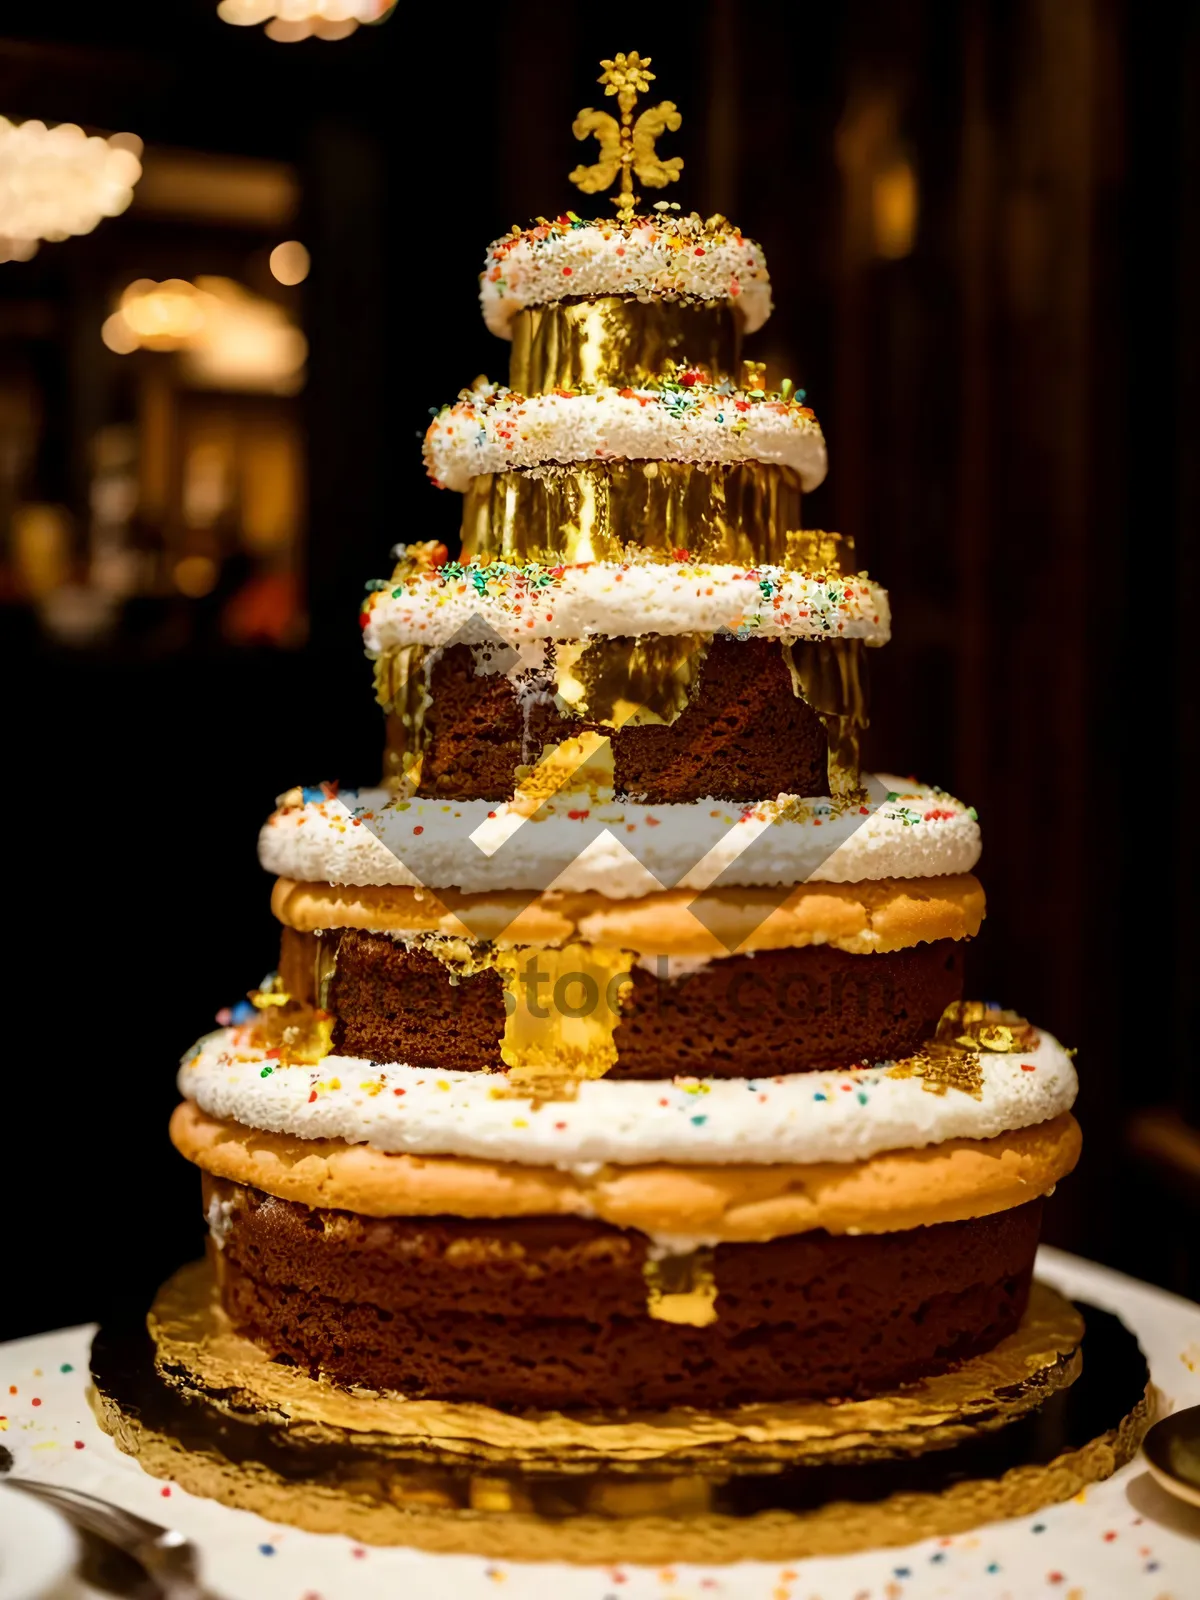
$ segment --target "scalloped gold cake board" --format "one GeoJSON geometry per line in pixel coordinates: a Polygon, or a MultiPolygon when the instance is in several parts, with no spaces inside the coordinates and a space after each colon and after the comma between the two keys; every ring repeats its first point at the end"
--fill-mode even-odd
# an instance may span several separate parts
{"type": "Polygon", "coordinates": [[[271,1360],[228,1327],[206,1262],[184,1268],[163,1287],[144,1327],[102,1330],[94,1344],[92,1405],[103,1428],[148,1471],[188,1490],[284,1523],[370,1542],[508,1559],[607,1562],[795,1560],[960,1533],[988,1520],[1032,1513],[1110,1475],[1135,1454],[1154,1415],[1154,1396],[1136,1339],[1107,1313],[1084,1349],[1084,1319],[1075,1307],[1047,1285],[1035,1284],[1022,1326],[994,1350],[942,1375],[863,1401],[612,1415],[518,1413],[347,1390],[271,1360]]]}

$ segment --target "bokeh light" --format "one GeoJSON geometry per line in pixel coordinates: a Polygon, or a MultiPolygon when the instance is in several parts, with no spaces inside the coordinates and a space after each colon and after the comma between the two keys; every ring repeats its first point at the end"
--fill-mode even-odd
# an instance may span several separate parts
{"type": "Polygon", "coordinates": [[[298,42],[310,37],[330,41],[348,37],[362,24],[374,24],[385,20],[395,8],[396,0],[220,0],[216,10],[221,19],[236,26],[264,25],[265,34],[275,42],[298,42]]]}
{"type": "Polygon", "coordinates": [[[280,244],[272,250],[269,259],[270,270],[277,281],[286,286],[296,286],[307,278],[310,268],[310,255],[305,246],[295,239],[280,244]]]}
{"type": "Polygon", "coordinates": [[[175,585],[180,592],[189,598],[200,598],[212,591],[216,584],[218,576],[217,563],[209,557],[197,554],[183,557],[175,565],[173,575],[175,585]]]}
{"type": "Polygon", "coordinates": [[[909,160],[898,158],[873,176],[871,198],[875,252],[881,259],[896,260],[909,256],[913,248],[917,224],[918,190],[915,171],[909,160]]]}
{"type": "Polygon", "coordinates": [[[308,343],[282,307],[225,277],[201,276],[193,283],[183,280],[136,280],[123,291],[116,310],[103,322],[100,332],[105,347],[121,356],[140,349],[182,352],[186,378],[197,386],[292,394],[302,385],[308,343]]]}
{"type": "Polygon", "coordinates": [[[40,241],[58,241],[91,232],[103,218],[117,216],[128,207],[141,172],[141,140],[128,133],[107,138],[86,135],[77,125],[66,123],[51,127],[36,119],[16,124],[0,116],[0,261],[30,260],[40,241]]]}
{"type": "Polygon", "coordinates": [[[133,282],[122,294],[119,311],[125,325],[141,347],[152,349],[171,349],[180,347],[197,337],[204,330],[207,313],[204,296],[196,286],[186,280],[172,279],[159,283],[144,279],[133,282]]]}

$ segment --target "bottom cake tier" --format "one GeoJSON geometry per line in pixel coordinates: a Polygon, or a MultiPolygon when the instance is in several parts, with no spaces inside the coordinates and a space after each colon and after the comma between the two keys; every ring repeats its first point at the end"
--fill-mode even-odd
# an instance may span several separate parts
{"type": "Polygon", "coordinates": [[[336,1385],[433,1402],[522,1410],[633,1412],[860,1399],[948,1370],[997,1346],[1019,1326],[1027,1304],[1044,1198],[1075,1165],[1080,1149],[1071,1058],[1054,1039],[1011,1015],[970,1002],[948,1008],[935,1036],[913,1057],[857,1067],[755,1078],[613,1081],[603,1076],[545,1083],[514,1072],[445,1071],[331,1053],[300,1063],[253,1021],[214,1032],[185,1057],[171,1133],[178,1150],[200,1168],[221,1301],[232,1328],[272,1358],[336,1385]]]}
{"type": "Polygon", "coordinates": [[[538,1408],[716,1406],[780,1400],[860,1397],[937,1372],[994,1346],[1017,1327],[1027,1302],[1042,1210],[1040,1199],[988,1216],[882,1234],[834,1235],[820,1229],[759,1243],[726,1243],[684,1254],[662,1256],[643,1233],[569,1216],[497,1219],[371,1217],[279,1199],[254,1188],[205,1177],[205,1204],[220,1244],[215,1254],[222,1301],[233,1327],[272,1355],[342,1383],[420,1397],[538,1408]]]}
{"type": "MultiPolygon", "coordinates": [[[[1037,1281],[1018,1329],[986,1354],[963,1360],[954,1369],[866,1399],[655,1411],[527,1411],[403,1397],[319,1380],[233,1331],[206,1263],[194,1263],[164,1284],[147,1318],[132,1310],[103,1327],[93,1343],[91,1403],[104,1430],[148,1471],[196,1494],[316,1532],[341,1533],[360,1543],[478,1554],[494,1560],[595,1564],[782,1561],[948,1536],[1078,1496],[1132,1458],[1154,1413],[1146,1366],[1133,1336],[1108,1313],[1074,1306],[1037,1281]]],[[[557,1568],[546,1580],[558,1597],[570,1575],[557,1568]]]]}

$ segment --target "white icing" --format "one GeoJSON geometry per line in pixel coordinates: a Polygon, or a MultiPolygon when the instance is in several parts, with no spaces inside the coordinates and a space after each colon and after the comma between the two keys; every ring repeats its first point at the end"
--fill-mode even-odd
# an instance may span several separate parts
{"type": "MultiPolygon", "coordinates": [[[[635,957],[633,965],[661,981],[672,982],[691,977],[708,968],[714,959],[719,961],[723,956],[652,955],[642,954],[635,957]]],[[[752,957],[755,952],[748,952],[752,957]]]]}
{"type": "Polygon", "coordinates": [[[887,1150],[921,1148],[955,1138],[985,1138],[1045,1121],[1069,1109],[1078,1089],[1071,1059],[1056,1041],[1043,1033],[1038,1048],[1019,1054],[982,1054],[983,1085],[980,1099],[955,1088],[933,1094],[917,1078],[891,1078],[885,1064],[852,1071],[808,1072],[782,1077],[724,1080],[584,1081],[572,1101],[510,1099],[506,1075],[377,1064],[352,1057],[330,1056],[314,1067],[276,1067],[264,1078],[265,1056],[245,1042],[249,1029],[226,1029],[204,1038],[181,1066],[177,1086],[207,1114],[257,1129],[302,1138],[337,1138],[392,1153],[447,1154],[590,1172],[603,1163],[762,1164],[858,1161],[887,1150]]]}
{"type": "Polygon", "coordinates": [[[214,1192],[211,1198],[206,1213],[206,1217],[209,1233],[217,1249],[222,1251],[233,1225],[233,1215],[236,1208],[236,1201],[232,1199],[224,1199],[214,1192]]]}
{"type": "Polygon", "coordinates": [[[341,885],[454,887],[470,893],[504,890],[597,891],[613,899],[633,898],[664,888],[754,887],[936,876],[970,871],[980,856],[980,831],[973,811],[941,791],[909,781],[886,777],[870,780],[871,793],[897,797],[868,805],[866,812],[832,813],[828,801],[811,800],[793,816],[785,798],[746,808],[708,801],[669,805],[589,802],[586,796],[563,795],[546,802],[536,819],[523,818],[513,804],[482,801],[392,800],[384,790],[366,790],[337,799],[316,799],[277,810],[260,830],[259,858],[266,871],[297,880],[341,885]]]}
{"type": "Polygon", "coordinates": [[[679,395],[660,390],[603,388],[590,393],[554,392],[526,397],[491,385],[469,390],[435,416],[425,435],[424,456],[428,476],[440,487],[463,492],[475,476],[551,463],[623,460],[662,460],[711,463],[752,461],[792,467],[799,473],[804,490],[817,488],[827,473],[825,437],[808,407],[775,399],[753,399],[703,386],[679,395]]]}
{"type": "Polygon", "coordinates": [[[732,303],[741,309],[746,333],[762,327],[772,309],[769,277],[760,247],[730,227],[703,232],[699,219],[659,217],[622,227],[615,219],[582,223],[561,221],[503,237],[489,247],[481,280],[481,305],[488,328],[502,338],[511,338],[511,319],[522,308],[577,297],[681,298],[732,303]]]}
{"type": "Polygon", "coordinates": [[[517,648],[537,639],[585,639],[598,636],[633,637],[650,632],[662,635],[733,633],[743,636],[787,639],[858,638],[880,646],[890,637],[890,612],[886,590],[862,576],[811,575],[771,566],[646,561],[630,563],[601,562],[554,568],[493,566],[465,568],[455,565],[430,570],[369,593],[363,607],[364,644],[371,654],[414,643],[433,647],[498,639],[517,648]]]}

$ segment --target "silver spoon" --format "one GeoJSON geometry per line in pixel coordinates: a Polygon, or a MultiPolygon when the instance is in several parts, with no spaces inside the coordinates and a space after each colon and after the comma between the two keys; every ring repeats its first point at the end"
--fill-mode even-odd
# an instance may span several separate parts
{"type": "Polygon", "coordinates": [[[1148,1432],[1143,1443],[1143,1449],[1150,1472],[1157,1482],[1172,1495],[1200,1508],[1200,1406],[1193,1406],[1173,1413],[1154,1424],[1148,1432]]]}
{"type": "Polygon", "coordinates": [[[110,1503],[70,1487],[5,1476],[3,1482],[56,1508],[78,1528],[111,1542],[139,1563],[159,1587],[164,1600],[218,1600],[196,1579],[197,1559],[195,1548],[183,1533],[159,1525],[110,1503]]]}

